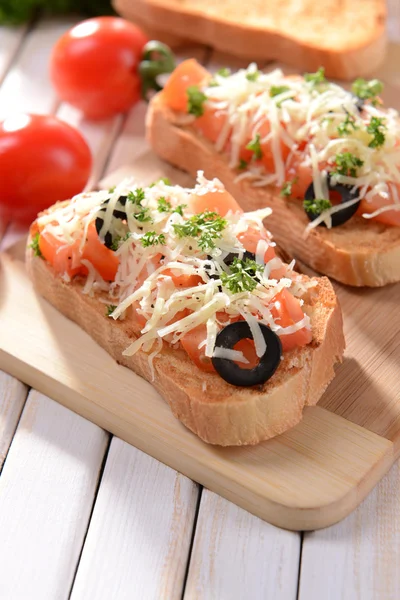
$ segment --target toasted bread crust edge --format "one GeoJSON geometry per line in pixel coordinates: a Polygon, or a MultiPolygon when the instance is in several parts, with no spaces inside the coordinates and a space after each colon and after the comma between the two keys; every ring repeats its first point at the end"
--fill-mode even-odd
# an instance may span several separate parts
{"type": "Polygon", "coordinates": [[[301,421],[304,405],[315,405],[334,376],[334,364],[342,359],[344,348],[344,340],[341,310],[330,282],[325,278],[319,279],[318,302],[313,320],[313,332],[314,340],[311,345],[296,350],[290,364],[282,363],[273,377],[265,385],[255,388],[236,388],[228,384],[217,375],[201,372],[190,360],[184,351],[174,351],[166,345],[154,362],[155,379],[153,381],[147,355],[140,351],[132,357],[123,356],[122,352],[128,347],[135,335],[129,322],[115,321],[105,316],[105,305],[96,298],[82,294],[83,282],[65,283],[45,260],[34,256],[28,242],[26,261],[28,271],[37,292],[68,318],[75,322],[85,331],[119,363],[129,368],[152,384],[169,405],[174,415],[187,427],[207,443],[224,446],[237,445],[253,445],[282,433],[301,421]]]}
{"type": "Polygon", "coordinates": [[[229,167],[227,158],[216,152],[212,144],[192,130],[190,126],[181,124],[175,113],[163,104],[162,94],[158,94],[152,99],[147,115],[147,138],[155,152],[165,160],[195,176],[200,168],[208,178],[218,177],[247,212],[267,205],[274,209],[266,224],[273,234],[276,242],[288,253],[318,271],[347,285],[377,287],[400,281],[400,227],[393,227],[355,217],[342,226],[330,230],[320,227],[311,231],[306,239],[303,234],[308,221],[299,201],[289,202],[283,198],[273,188],[256,188],[244,180],[235,184],[236,173],[229,167]]]}
{"type": "Polygon", "coordinates": [[[383,61],[386,49],[386,36],[385,23],[386,11],[384,5],[376,12],[374,26],[370,26],[370,36],[355,43],[347,38],[342,47],[317,45],[300,40],[293,36],[283,34],[278,30],[252,26],[239,22],[231,22],[222,16],[218,18],[205,15],[200,11],[190,8],[171,6],[144,0],[113,0],[114,8],[125,17],[150,28],[154,27],[170,36],[181,36],[213,47],[243,59],[256,60],[278,60],[304,70],[315,71],[323,64],[328,76],[341,79],[352,79],[373,72],[383,61]]]}

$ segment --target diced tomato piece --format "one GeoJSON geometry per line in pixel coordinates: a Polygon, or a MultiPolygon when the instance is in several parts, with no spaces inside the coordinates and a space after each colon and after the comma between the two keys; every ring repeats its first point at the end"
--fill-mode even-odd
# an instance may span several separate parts
{"type": "Polygon", "coordinates": [[[187,112],[188,108],[188,102],[187,89],[191,86],[200,86],[205,85],[210,77],[208,71],[201,66],[195,59],[188,59],[179,64],[171,74],[162,92],[162,97],[165,103],[169,107],[173,110],[178,111],[187,112]]]}
{"type": "MultiPolygon", "coordinates": [[[[304,318],[304,314],[298,299],[293,296],[287,289],[284,289],[273,298],[271,305],[271,312],[276,323],[282,327],[287,327],[295,324],[304,318]]],[[[312,331],[304,327],[296,332],[291,334],[280,335],[282,346],[284,351],[290,350],[296,347],[300,347],[306,345],[312,341],[312,331]]]]}
{"type": "Polygon", "coordinates": [[[177,269],[166,269],[162,274],[171,278],[175,286],[179,288],[187,288],[194,287],[203,283],[204,283],[202,279],[199,275],[193,274],[188,274],[182,273],[177,269]]]}
{"type": "Polygon", "coordinates": [[[39,237],[39,248],[43,256],[53,267],[56,272],[60,274],[66,273],[71,278],[77,275],[84,275],[88,272],[86,267],[79,262],[81,258],[79,248],[81,242],[77,239],[74,243],[69,245],[58,239],[49,232],[42,232],[39,237]]]}
{"type": "MultiPolygon", "coordinates": [[[[249,227],[246,231],[239,234],[238,238],[241,242],[247,251],[256,254],[258,243],[261,240],[269,241],[269,237],[265,228],[260,229],[253,227],[249,227]]],[[[270,278],[280,279],[286,274],[286,268],[284,266],[272,270],[270,274],[270,278]]],[[[268,246],[265,252],[264,259],[265,264],[277,257],[273,246],[268,246]]]]}
{"type": "MultiPolygon", "coordinates": [[[[272,141],[271,139],[265,142],[261,142],[262,157],[261,160],[268,173],[275,173],[276,169],[273,150],[272,141]]],[[[261,140],[267,137],[271,130],[270,128],[270,124],[268,121],[264,121],[260,127],[259,132],[261,140]]],[[[283,162],[285,163],[291,150],[282,142],[284,141],[280,140],[280,149],[283,162]]]]}
{"type": "Polygon", "coordinates": [[[240,206],[230,193],[226,190],[222,189],[222,190],[213,191],[197,194],[191,194],[189,202],[189,208],[194,213],[200,213],[207,211],[215,212],[224,217],[230,210],[234,213],[238,212],[243,213],[243,211],[240,206]]]}
{"type": "Polygon", "coordinates": [[[95,224],[94,222],[89,225],[87,233],[86,241],[83,249],[81,258],[89,261],[104,280],[109,281],[114,281],[119,265],[119,259],[112,250],[108,248],[101,242],[96,230],[95,224]]]}
{"type": "Polygon", "coordinates": [[[227,313],[228,312],[222,311],[220,311],[216,313],[216,318],[218,322],[224,326],[225,326],[230,323],[236,322],[243,319],[240,315],[232,316],[227,313]]]}
{"type": "Polygon", "coordinates": [[[238,362],[235,361],[237,365],[244,369],[252,369],[256,367],[259,363],[259,358],[256,353],[254,341],[250,339],[244,338],[235,345],[233,349],[242,352],[245,358],[249,361],[248,363],[238,362]]]}
{"type": "Polygon", "coordinates": [[[291,189],[291,198],[295,198],[304,199],[305,193],[307,189],[313,180],[312,167],[303,163],[304,157],[299,154],[295,154],[290,161],[289,169],[288,167],[285,181],[292,182],[291,189]]]}
{"type": "MultiPolygon", "coordinates": [[[[394,204],[393,198],[390,200],[382,198],[381,196],[375,195],[370,202],[364,199],[361,202],[358,211],[359,216],[365,213],[370,214],[381,208],[390,204],[394,204]]],[[[400,210],[390,210],[382,213],[372,219],[373,220],[387,225],[400,226],[400,210]]],[[[397,188],[399,197],[400,199],[400,185],[396,186],[397,188]]]]}
{"type": "Polygon", "coordinates": [[[215,372],[215,370],[211,358],[205,356],[205,346],[201,346],[200,350],[198,346],[207,338],[206,324],[198,326],[187,333],[181,338],[181,342],[184,349],[187,353],[192,361],[202,370],[208,372],[215,372]]]}
{"type": "Polygon", "coordinates": [[[226,122],[227,118],[226,113],[208,108],[205,105],[204,110],[204,114],[196,119],[193,125],[196,130],[202,133],[202,135],[210,141],[214,143],[217,141],[226,122]]]}

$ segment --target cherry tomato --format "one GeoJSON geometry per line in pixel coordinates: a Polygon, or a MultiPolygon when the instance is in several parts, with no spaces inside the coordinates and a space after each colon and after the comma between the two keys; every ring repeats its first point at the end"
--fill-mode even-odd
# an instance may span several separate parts
{"type": "Polygon", "coordinates": [[[127,110],[140,99],[140,80],[137,70],[143,48],[149,39],[137,26],[120,18],[112,17],[101,17],[84,21],[69,30],[60,38],[53,49],[50,64],[51,79],[61,99],[68,102],[78,108],[90,119],[102,119],[127,110]]]}
{"type": "Polygon", "coordinates": [[[91,154],[87,144],[79,132],[67,124],[52,116],[20,114],[8,118],[0,123],[0,216],[25,222],[32,221],[39,212],[59,200],[68,199],[82,191],[89,177],[91,169],[91,154]]]}

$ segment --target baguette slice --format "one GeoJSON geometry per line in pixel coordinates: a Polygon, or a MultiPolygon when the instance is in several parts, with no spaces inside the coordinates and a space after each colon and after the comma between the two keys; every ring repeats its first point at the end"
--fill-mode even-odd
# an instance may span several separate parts
{"type": "Polygon", "coordinates": [[[386,5],[384,0],[319,0],[288,0],[276,2],[257,0],[242,2],[235,0],[152,0],[114,0],[115,9],[125,17],[167,36],[181,36],[248,60],[265,60],[276,59],[304,70],[314,71],[323,64],[328,75],[335,78],[350,79],[370,73],[383,61],[385,50],[385,33],[386,5]]]}
{"type": "Polygon", "coordinates": [[[268,226],[277,242],[288,254],[297,258],[317,271],[348,285],[377,287],[400,281],[400,228],[366,220],[361,217],[354,217],[342,226],[330,229],[322,227],[314,228],[305,239],[304,232],[309,222],[299,201],[289,201],[281,197],[275,188],[256,188],[245,180],[235,184],[236,173],[229,167],[227,157],[216,152],[213,144],[195,132],[188,122],[187,115],[179,116],[163,103],[162,94],[157,94],[151,101],[147,116],[147,137],[154,151],[165,160],[195,176],[198,169],[203,170],[206,177],[215,176],[220,179],[228,190],[238,201],[246,212],[270,205],[274,213],[268,218],[268,226]]]}
{"type": "Polygon", "coordinates": [[[75,322],[83,329],[118,362],[152,383],[169,405],[173,413],[182,423],[206,442],[223,446],[255,444],[280,434],[294,426],[301,420],[303,408],[308,405],[315,405],[334,376],[334,364],[342,359],[344,348],[344,340],[341,310],[331,284],[327,278],[316,278],[317,286],[311,289],[303,307],[311,320],[313,339],[309,345],[286,353],[273,377],[263,385],[250,388],[237,388],[225,382],[219,375],[200,371],[183,350],[174,350],[164,342],[162,352],[154,359],[154,381],[150,368],[147,354],[140,350],[132,357],[123,356],[123,352],[138,335],[129,316],[121,322],[105,317],[105,305],[98,296],[91,297],[82,293],[85,280],[77,278],[67,284],[44,259],[33,255],[29,239],[26,257],[27,268],[37,292],[68,318],[75,322]]]}

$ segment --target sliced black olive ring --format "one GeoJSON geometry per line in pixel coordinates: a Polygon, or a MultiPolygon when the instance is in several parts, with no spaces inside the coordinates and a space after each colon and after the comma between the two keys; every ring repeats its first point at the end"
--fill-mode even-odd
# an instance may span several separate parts
{"type": "MultiPolygon", "coordinates": [[[[342,184],[333,185],[330,177],[328,173],[327,183],[329,190],[340,194],[342,204],[357,198],[358,194],[358,189],[354,189],[354,186],[350,186],[342,184]]],[[[359,201],[341,210],[336,212],[331,215],[332,223],[332,228],[343,224],[349,220],[356,213],[360,203],[359,201]]],[[[316,197],[313,183],[311,183],[307,189],[305,195],[305,200],[314,200],[316,197]]],[[[305,211],[310,221],[315,220],[319,215],[305,209],[305,211]]],[[[326,227],[326,224],[323,222],[318,225],[326,227]]]]}
{"type": "MultiPolygon", "coordinates": [[[[127,217],[125,208],[127,197],[125,196],[121,196],[116,203],[116,207],[113,211],[113,217],[117,219],[123,220],[127,217]]],[[[103,216],[110,199],[106,199],[101,208],[101,212],[96,218],[95,225],[98,236],[103,226],[104,220],[103,216]]],[[[107,248],[112,249],[113,244],[113,240],[111,232],[107,231],[104,237],[104,244],[107,248]]]]}
{"type": "MultiPolygon", "coordinates": [[[[242,368],[232,360],[222,358],[212,357],[212,364],[220,376],[229,383],[235,386],[242,387],[246,387],[263,384],[272,377],[280,363],[282,352],[282,347],[280,339],[267,325],[259,323],[267,347],[265,353],[260,359],[258,364],[252,369],[248,369],[242,368]]],[[[243,339],[254,339],[247,321],[239,321],[225,326],[218,334],[216,340],[216,347],[228,349],[233,349],[236,344],[243,339]]]]}

